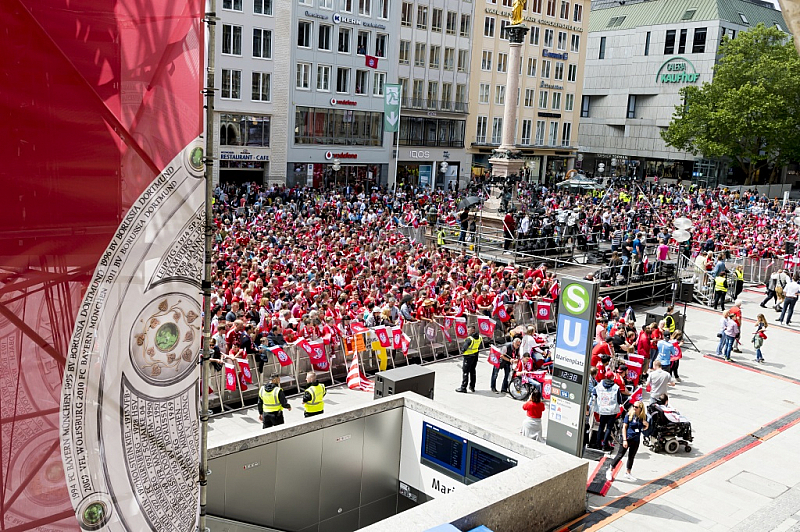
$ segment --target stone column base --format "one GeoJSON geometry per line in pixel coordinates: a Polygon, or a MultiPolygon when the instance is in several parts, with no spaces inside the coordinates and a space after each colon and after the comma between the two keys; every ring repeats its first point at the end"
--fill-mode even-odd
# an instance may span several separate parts
{"type": "Polygon", "coordinates": [[[524,162],[522,159],[512,159],[496,157],[489,158],[492,170],[492,176],[507,177],[512,174],[519,175],[524,162]]]}

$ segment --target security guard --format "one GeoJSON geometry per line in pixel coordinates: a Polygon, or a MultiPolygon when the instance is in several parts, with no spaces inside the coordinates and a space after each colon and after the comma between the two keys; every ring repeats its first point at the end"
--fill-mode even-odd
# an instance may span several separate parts
{"type": "Polygon", "coordinates": [[[723,267],[714,279],[714,293],[713,308],[716,309],[718,305],[721,305],[721,310],[725,311],[724,304],[728,289],[727,274],[727,270],[723,267]]]}
{"type": "Polygon", "coordinates": [[[466,393],[468,384],[470,392],[475,392],[476,374],[476,368],[478,360],[478,351],[482,343],[482,340],[474,325],[469,327],[469,335],[466,339],[462,347],[462,383],[460,388],[455,391],[461,393],[466,393]]]}
{"type": "Polygon", "coordinates": [[[743,289],[744,283],[744,274],[742,265],[738,265],[734,271],[734,291],[733,300],[737,299],[743,289]]]}
{"type": "Polygon", "coordinates": [[[280,387],[280,374],[272,374],[270,378],[270,383],[262,387],[259,392],[258,401],[259,421],[262,421],[262,428],[266,428],[283,424],[284,422],[283,409],[291,410],[291,406],[286,399],[284,392],[280,387]]]}
{"type": "Polygon", "coordinates": [[[439,230],[437,232],[437,245],[441,247],[445,245],[445,240],[446,232],[444,228],[440,226],[439,230]]]}
{"type": "Polygon", "coordinates": [[[305,410],[304,417],[310,417],[322,414],[324,410],[324,398],[326,391],[324,384],[317,382],[317,375],[313,372],[308,372],[306,378],[308,386],[303,395],[303,405],[305,410]]]}
{"type": "Polygon", "coordinates": [[[670,335],[675,332],[676,328],[676,323],[674,318],[672,314],[674,310],[674,305],[667,306],[667,311],[664,317],[665,329],[670,335]]]}

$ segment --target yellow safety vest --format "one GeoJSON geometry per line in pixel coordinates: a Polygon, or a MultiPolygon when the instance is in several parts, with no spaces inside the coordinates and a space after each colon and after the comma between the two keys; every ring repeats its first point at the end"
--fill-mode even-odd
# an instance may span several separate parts
{"type": "Polygon", "coordinates": [[[739,281],[743,281],[744,279],[743,271],[736,269],[738,270],[734,270],[736,276],[736,280],[739,281]]]}
{"type": "Polygon", "coordinates": [[[480,338],[477,339],[470,337],[471,343],[470,345],[463,353],[464,356],[472,355],[477,353],[479,349],[481,342],[480,338]]]}
{"type": "Polygon", "coordinates": [[[325,386],[319,382],[318,384],[311,386],[306,390],[311,396],[311,401],[304,404],[305,411],[308,413],[322,412],[324,408],[324,404],[325,386]]]}
{"type": "Polygon", "coordinates": [[[675,330],[675,326],[676,326],[674,318],[670,315],[665,316],[665,326],[667,330],[669,333],[673,333],[675,330]]]}
{"type": "Polygon", "coordinates": [[[259,396],[263,404],[263,412],[270,413],[279,412],[283,410],[283,407],[280,402],[279,395],[281,388],[276,386],[270,392],[266,391],[266,387],[262,387],[259,393],[259,396]]]}
{"type": "Polygon", "coordinates": [[[726,278],[722,276],[719,276],[715,278],[715,291],[723,292],[727,292],[727,288],[724,285],[726,278]]]}
{"type": "Polygon", "coordinates": [[[445,231],[441,228],[437,233],[437,243],[439,246],[443,246],[445,242],[444,237],[445,239],[445,231]]]}

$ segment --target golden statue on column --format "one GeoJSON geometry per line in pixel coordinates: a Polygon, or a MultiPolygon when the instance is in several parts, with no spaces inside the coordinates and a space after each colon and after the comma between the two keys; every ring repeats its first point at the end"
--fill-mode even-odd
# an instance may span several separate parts
{"type": "Polygon", "coordinates": [[[526,7],[527,1],[525,0],[514,0],[512,8],[511,21],[512,25],[521,24],[523,21],[523,11],[526,7]]]}

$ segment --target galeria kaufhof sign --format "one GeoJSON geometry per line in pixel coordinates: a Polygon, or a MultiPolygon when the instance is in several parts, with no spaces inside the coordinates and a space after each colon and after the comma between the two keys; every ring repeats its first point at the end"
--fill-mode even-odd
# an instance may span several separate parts
{"type": "Polygon", "coordinates": [[[697,83],[700,74],[696,72],[694,65],[688,60],[682,57],[673,57],[664,62],[659,69],[656,75],[656,83],[697,83]]]}

